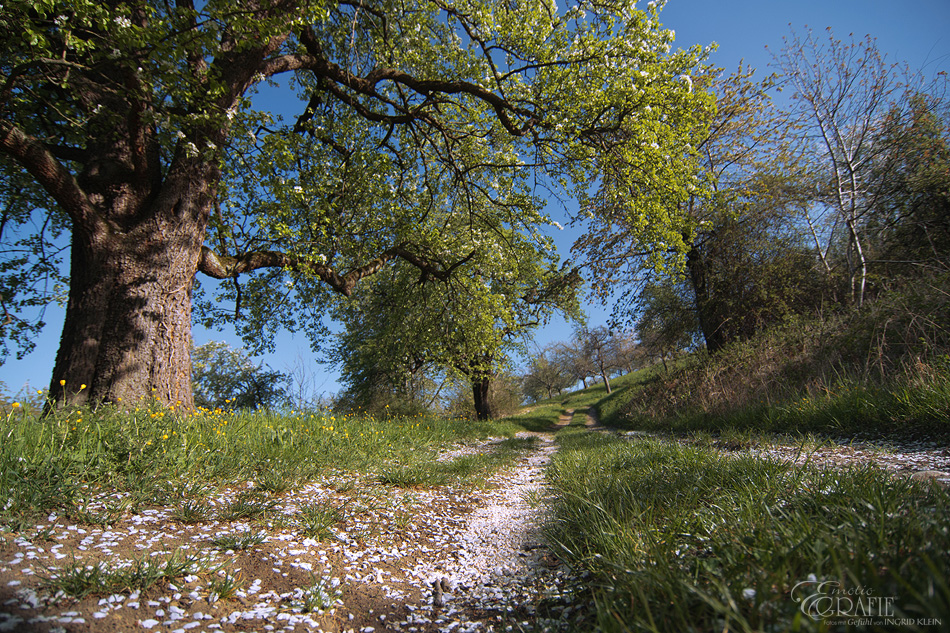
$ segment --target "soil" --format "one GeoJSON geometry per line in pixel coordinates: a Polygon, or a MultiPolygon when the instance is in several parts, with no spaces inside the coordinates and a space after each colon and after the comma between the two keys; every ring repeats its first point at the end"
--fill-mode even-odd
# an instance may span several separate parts
{"type": "MultiPolygon", "coordinates": [[[[526,434],[540,437],[536,449],[523,456],[515,466],[493,476],[485,486],[451,485],[425,490],[399,489],[362,478],[336,477],[280,495],[268,520],[214,521],[186,524],[175,520],[176,505],[141,508],[108,525],[83,525],[53,514],[32,529],[0,538],[0,632],[115,633],[151,631],[198,632],[269,631],[383,632],[388,631],[501,631],[513,624],[551,622],[547,629],[559,629],[571,614],[571,572],[548,550],[539,531],[543,469],[555,447],[549,434],[526,434]],[[170,582],[160,580],[144,592],[123,590],[76,599],[52,595],[44,580],[71,568],[101,564],[108,569],[119,569],[137,560],[164,561],[175,554],[201,557],[210,568],[170,582]],[[336,508],[342,518],[323,539],[307,538],[290,519],[305,505],[336,508]],[[225,534],[263,534],[263,542],[241,551],[220,551],[211,540],[225,534]],[[238,591],[226,598],[215,597],[211,583],[225,574],[237,579],[238,591]],[[320,578],[325,586],[324,601],[305,598],[320,578]]],[[[213,502],[222,506],[247,493],[248,487],[222,491],[213,502]]],[[[495,439],[479,445],[453,447],[446,457],[490,449],[495,439]]],[[[116,495],[88,508],[94,514],[122,495],[116,495]]]]}

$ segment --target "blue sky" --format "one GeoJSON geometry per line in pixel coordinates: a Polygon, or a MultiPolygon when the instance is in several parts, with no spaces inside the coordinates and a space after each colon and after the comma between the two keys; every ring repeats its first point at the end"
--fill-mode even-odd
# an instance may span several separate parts
{"type": "MultiPolygon", "coordinates": [[[[944,69],[950,72],[950,0],[911,0],[907,2],[876,0],[669,0],[661,15],[663,25],[676,31],[676,45],[685,48],[692,45],[717,43],[718,47],[710,61],[731,71],[743,60],[765,76],[772,57],[766,47],[778,51],[791,27],[800,33],[809,27],[818,32],[830,26],[837,37],[846,39],[852,32],[857,40],[868,34],[876,38],[879,50],[887,54],[888,60],[905,62],[931,76],[944,69]]],[[[63,312],[52,307],[47,313],[47,329],[37,341],[36,350],[21,361],[9,360],[0,367],[0,378],[12,392],[17,392],[28,384],[34,389],[47,387],[58,345],[63,312]]],[[[276,353],[262,359],[274,369],[286,372],[299,359],[309,365],[318,390],[329,395],[337,391],[336,376],[327,368],[313,363],[308,341],[303,335],[279,337],[276,353]]],[[[570,338],[570,327],[561,321],[556,321],[537,333],[536,340],[539,345],[570,338]]],[[[212,340],[224,340],[239,347],[241,341],[230,332],[209,332],[196,328],[194,334],[197,344],[212,340]]],[[[597,325],[605,322],[610,309],[597,305],[588,305],[590,324],[597,325]]],[[[565,255],[574,237],[569,228],[555,235],[560,248],[565,255]]],[[[555,218],[562,214],[556,209],[551,209],[555,218]]]]}

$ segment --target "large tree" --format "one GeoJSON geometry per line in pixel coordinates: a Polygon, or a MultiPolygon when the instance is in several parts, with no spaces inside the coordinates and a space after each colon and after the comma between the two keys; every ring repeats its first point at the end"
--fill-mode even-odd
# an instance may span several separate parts
{"type": "MultiPolygon", "coordinates": [[[[448,219],[463,214],[475,225],[504,226],[530,232],[545,218],[531,189],[546,185],[586,192],[611,165],[604,187],[624,190],[631,181],[677,190],[693,158],[680,150],[703,117],[706,101],[688,82],[702,50],[670,51],[673,34],[661,28],[655,4],[641,12],[633,0],[579,1],[564,9],[542,0],[500,4],[483,0],[250,0],[246,2],[9,0],[0,16],[0,153],[19,171],[3,182],[2,201],[20,200],[24,181],[42,195],[34,208],[53,217],[71,233],[69,295],[63,332],[50,386],[50,397],[75,401],[131,401],[143,394],[191,404],[190,337],[195,273],[226,281],[221,290],[238,301],[233,314],[261,318],[246,334],[305,323],[319,308],[297,317],[278,308],[295,305],[295,286],[319,283],[348,296],[358,281],[398,259],[416,267],[429,279],[446,278],[470,254],[447,251],[441,241],[448,219]],[[254,107],[254,91],[277,77],[288,92],[285,105],[299,104],[287,122],[254,107]]],[[[4,309],[12,313],[36,295],[21,285],[3,296],[4,309]]],[[[649,222],[676,232],[679,219],[664,212],[649,222]]],[[[223,314],[212,309],[203,316],[216,321],[223,314]]]]}
{"type": "MultiPolygon", "coordinates": [[[[632,200],[647,199],[639,204],[666,205],[670,212],[690,219],[685,231],[662,240],[642,240],[642,215],[632,214],[604,193],[593,200],[589,232],[575,243],[574,249],[590,266],[595,290],[602,296],[619,292],[613,321],[631,324],[651,310],[652,303],[669,304],[665,289],[677,291],[685,289],[707,348],[713,351],[761,324],[762,319],[786,309],[778,305],[791,301],[801,274],[785,281],[779,273],[785,264],[794,263],[799,274],[800,258],[784,256],[792,250],[800,254],[802,243],[796,224],[805,203],[801,198],[802,182],[808,182],[797,148],[792,145],[794,125],[787,115],[776,108],[769,94],[775,78],[754,79],[755,70],[741,67],[731,75],[718,70],[697,79],[709,83],[716,97],[716,113],[706,135],[694,138],[702,163],[702,182],[694,182],[680,199],[666,191],[638,188],[629,192],[632,200]]],[[[686,332],[676,332],[672,340],[679,340],[686,332]]]]}

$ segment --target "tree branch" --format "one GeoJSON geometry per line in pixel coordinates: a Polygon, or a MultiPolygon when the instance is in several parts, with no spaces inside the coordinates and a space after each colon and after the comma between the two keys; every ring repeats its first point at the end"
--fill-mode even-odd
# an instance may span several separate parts
{"type": "Polygon", "coordinates": [[[46,145],[16,126],[6,122],[0,122],[0,150],[15,160],[27,170],[62,207],[76,224],[88,230],[101,223],[83,191],[72,174],[56,158],[46,145]]]}
{"type": "Polygon", "coordinates": [[[412,252],[403,245],[398,245],[384,251],[366,264],[341,273],[328,264],[310,261],[302,257],[277,251],[257,251],[236,256],[220,255],[207,246],[203,246],[198,263],[197,270],[210,277],[217,279],[233,279],[242,274],[265,268],[283,268],[291,271],[315,275],[340,294],[349,297],[360,280],[379,272],[387,263],[399,257],[423,271],[423,281],[433,277],[443,282],[449,280],[456,270],[474,257],[477,251],[473,251],[448,267],[412,252]]]}

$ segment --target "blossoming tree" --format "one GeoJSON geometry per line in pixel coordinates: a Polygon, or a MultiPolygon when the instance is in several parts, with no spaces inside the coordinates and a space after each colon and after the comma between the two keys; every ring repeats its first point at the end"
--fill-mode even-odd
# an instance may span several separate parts
{"type": "MultiPolygon", "coordinates": [[[[295,289],[319,284],[347,296],[359,281],[398,259],[418,268],[422,279],[445,279],[480,249],[478,231],[500,226],[533,235],[547,220],[539,193],[546,186],[582,196],[600,181],[624,198],[632,187],[680,186],[677,175],[692,163],[687,142],[710,102],[683,79],[700,63],[701,49],[671,51],[672,33],[661,29],[656,5],[638,11],[633,0],[580,1],[561,7],[548,0],[502,3],[479,0],[252,0],[243,2],[176,0],[8,0],[0,18],[0,146],[3,225],[27,253],[2,268],[5,323],[22,321],[22,308],[49,298],[43,285],[29,282],[41,260],[52,272],[50,226],[71,234],[66,318],[49,392],[53,398],[111,403],[153,392],[160,400],[191,403],[190,350],[196,273],[223,280],[222,289],[239,303],[233,313],[268,320],[258,328],[304,326],[319,307],[299,305],[295,289]],[[254,92],[278,78],[295,113],[285,120],[256,106],[254,92]],[[472,228],[467,244],[444,237],[472,228]],[[77,394],[71,385],[89,385],[77,394]]],[[[650,221],[650,240],[682,233],[667,208],[650,221]]],[[[213,296],[203,318],[222,318],[213,296]]]]}

